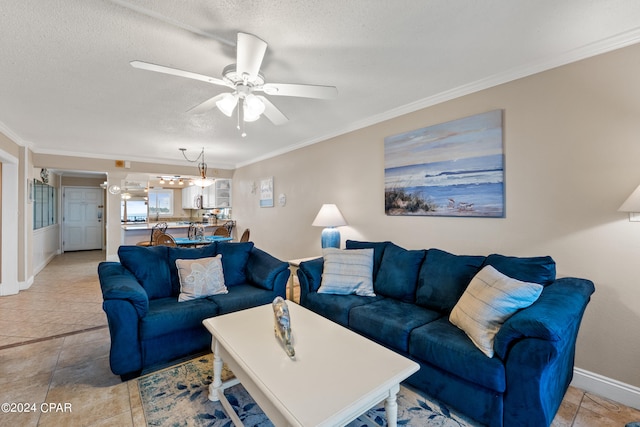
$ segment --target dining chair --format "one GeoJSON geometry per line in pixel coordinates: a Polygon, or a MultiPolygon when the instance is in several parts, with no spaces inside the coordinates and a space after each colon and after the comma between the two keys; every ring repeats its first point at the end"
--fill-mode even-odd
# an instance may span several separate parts
{"type": "Polygon", "coordinates": [[[239,241],[242,242],[247,242],[249,241],[250,233],[250,229],[248,228],[246,229],[245,229],[239,241]]]}
{"type": "Polygon", "coordinates": [[[164,234],[168,226],[166,222],[161,222],[156,224],[152,227],[150,236],[150,240],[138,242],[136,245],[141,246],[151,246],[155,245],[155,242],[159,234],[164,234]]]}
{"type": "Polygon", "coordinates": [[[217,236],[230,237],[229,231],[223,226],[219,226],[221,227],[216,228],[213,233],[213,236],[217,236]]]}
{"type": "Polygon", "coordinates": [[[176,247],[177,245],[175,240],[172,235],[165,233],[161,233],[163,234],[159,234],[156,238],[155,245],[161,245],[165,246],[176,247]]]}
{"type": "Polygon", "coordinates": [[[195,223],[191,222],[189,225],[187,236],[189,239],[193,239],[195,238],[196,228],[195,223]]]}

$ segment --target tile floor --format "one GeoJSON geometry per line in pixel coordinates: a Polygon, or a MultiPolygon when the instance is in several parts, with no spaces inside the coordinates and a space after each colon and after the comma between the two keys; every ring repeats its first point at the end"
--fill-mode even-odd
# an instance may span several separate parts
{"type": "MultiPolygon", "coordinates": [[[[0,425],[15,426],[146,426],[135,379],[124,383],[110,372],[108,363],[109,337],[105,316],[101,307],[101,295],[96,271],[97,265],[105,257],[102,251],[69,252],[56,257],[36,278],[32,286],[16,295],[0,297],[0,402],[28,403],[35,404],[35,411],[19,413],[0,413],[0,425]]],[[[630,421],[640,421],[640,411],[627,407],[571,387],[553,423],[554,427],[623,426],[630,421]]]]}

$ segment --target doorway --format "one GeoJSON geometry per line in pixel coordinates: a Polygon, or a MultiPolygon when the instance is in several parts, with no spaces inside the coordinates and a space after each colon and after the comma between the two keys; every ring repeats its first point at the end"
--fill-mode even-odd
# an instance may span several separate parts
{"type": "Polygon", "coordinates": [[[103,245],[102,237],[103,235],[104,192],[101,188],[81,187],[63,187],[63,237],[62,248],[63,252],[72,251],[102,249],[103,245]]]}

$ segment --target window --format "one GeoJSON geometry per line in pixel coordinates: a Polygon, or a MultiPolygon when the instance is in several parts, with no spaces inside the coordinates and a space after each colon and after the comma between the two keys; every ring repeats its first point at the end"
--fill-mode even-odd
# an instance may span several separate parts
{"type": "Polygon", "coordinates": [[[147,200],[121,199],[121,217],[124,221],[133,222],[143,222],[147,220],[147,200]]]}
{"type": "Polygon", "coordinates": [[[47,227],[51,225],[57,224],[56,188],[43,183],[35,179],[30,189],[33,202],[33,229],[37,229],[47,227]]]}
{"type": "Polygon", "coordinates": [[[148,193],[148,199],[149,217],[152,218],[158,216],[173,216],[173,190],[150,190],[148,193]]]}

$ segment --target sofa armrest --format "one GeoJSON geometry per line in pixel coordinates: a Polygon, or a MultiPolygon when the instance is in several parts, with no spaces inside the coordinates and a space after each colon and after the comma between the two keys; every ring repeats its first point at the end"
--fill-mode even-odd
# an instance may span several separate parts
{"type": "Polygon", "coordinates": [[[137,280],[133,274],[118,262],[101,262],[98,267],[98,274],[104,301],[111,300],[126,300],[132,304],[139,318],[143,317],[147,314],[149,307],[149,301],[147,293],[137,280]]]}
{"type": "Polygon", "coordinates": [[[529,307],[516,313],[504,323],[495,338],[494,347],[495,352],[502,360],[506,360],[510,349],[515,342],[524,338],[535,338],[552,341],[558,341],[577,338],[568,335],[566,331],[579,324],[591,294],[595,291],[593,283],[587,279],[569,278],[560,278],[550,285],[546,286],[537,301],[529,307]]]}
{"type": "Polygon", "coordinates": [[[300,263],[297,273],[300,286],[300,300],[302,304],[306,297],[309,293],[316,292],[319,288],[321,283],[322,271],[323,273],[324,258],[320,257],[312,260],[300,263]]]}
{"type": "Polygon", "coordinates": [[[249,282],[261,288],[274,291],[284,297],[286,290],[286,284],[290,274],[289,264],[276,258],[269,254],[253,246],[249,255],[246,271],[247,278],[249,282]]]}
{"type": "Polygon", "coordinates": [[[504,425],[518,425],[527,426],[550,425],[560,405],[573,375],[576,339],[584,311],[595,288],[590,280],[571,278],[562,278],[545,287],[539,299],[531,306],[520,311],[506,321],[498,333],[494,345],[495,354],[505,362],[507,387],[504,399],[504,425]]]}

